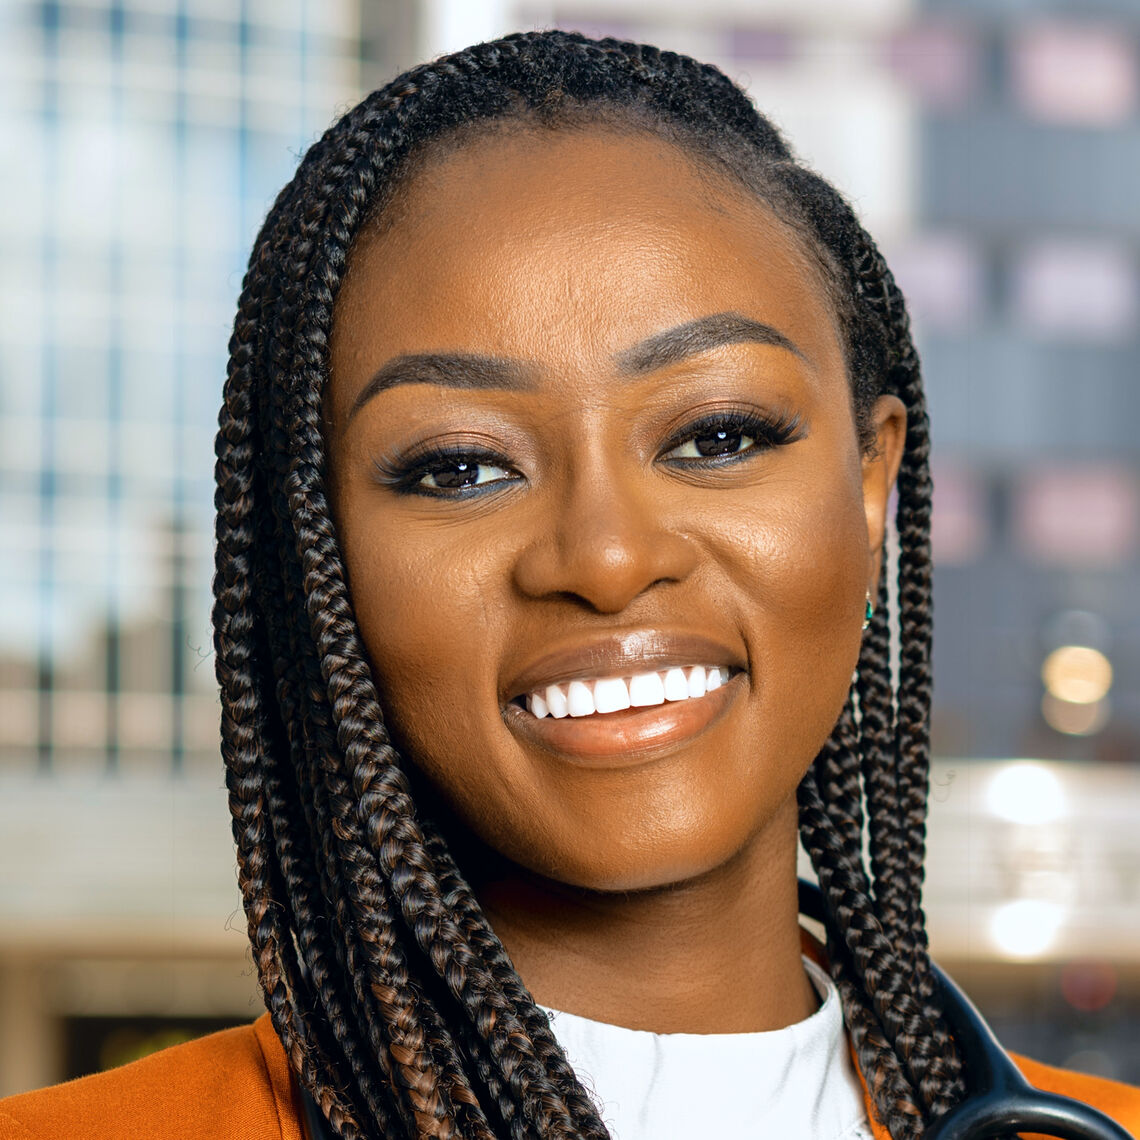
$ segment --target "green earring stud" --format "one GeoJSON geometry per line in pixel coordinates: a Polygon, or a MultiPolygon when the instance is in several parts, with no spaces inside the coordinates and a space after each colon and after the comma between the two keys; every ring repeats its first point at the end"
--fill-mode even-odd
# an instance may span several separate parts
{"type": "Polygon", "coordinates": [[[865,615],[862,627],[864,631],[869,627],[874,611],[869,590],[866,595],[865,615]]]}

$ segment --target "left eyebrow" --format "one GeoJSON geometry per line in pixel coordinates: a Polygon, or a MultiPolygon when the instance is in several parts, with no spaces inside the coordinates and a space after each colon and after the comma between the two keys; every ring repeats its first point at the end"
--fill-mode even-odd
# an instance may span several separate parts
{"type": "Polygon", "coordinates": [[[463,353],[403,354],[385,363],[369,380],[354,400],[348,415],[349,422],[367,402],[380,392],[405,384],[427,384],[460,389],[489,389],[524,390],[532,386],[527,368],[517,362],[479,354],[463,353]]]}
{"type": "Polygon", "coordinates": [[[756,343],[776,346],[791,352],[809,364],[809,358],[792,340],[772,326],[753,320],[735,312],[721,312],[693,320],[653,335],[616,355],[616,361],[621,371],[627,375],[643,375],[712,349],[735,343],[756,343]]]}

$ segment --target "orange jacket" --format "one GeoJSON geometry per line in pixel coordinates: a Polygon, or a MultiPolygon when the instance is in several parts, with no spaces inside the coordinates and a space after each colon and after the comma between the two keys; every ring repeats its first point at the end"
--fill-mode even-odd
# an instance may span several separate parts
{"type": "MultiPolygon", "coordinates": [[[[123,1067],[0,1101],[0,1140],[304,1140],[298,1091],[267,1013],[249,1026],[228,1030],[161,1051],[123,1067]]],[[[1107,1112],[1140,1139],[1140,1089],[1107,1080],[1068,1072],[1018,1058],[1020,1068],[1034,1086],[1073,1097],[1107,1112]]],[[[875,1120],[868,1103],[868,1114],[877,1140],[891,1140],[875,1120]]]]}

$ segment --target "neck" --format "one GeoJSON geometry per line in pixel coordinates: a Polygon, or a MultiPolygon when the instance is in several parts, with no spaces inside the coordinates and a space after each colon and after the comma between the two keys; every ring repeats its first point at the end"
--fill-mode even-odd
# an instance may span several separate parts
{"type": "Polygon", "coordinates": [[[476,887],[483,909],[538,1004],[612,1024],[664,1033],[730,1033],[779,1029],[808,1017],[819,1005],[802,965],[795,862],[795,801],[782,816],[728,862],[694,879],[635,892],[609,893],[580,890],[517,870],[476,887]]]}

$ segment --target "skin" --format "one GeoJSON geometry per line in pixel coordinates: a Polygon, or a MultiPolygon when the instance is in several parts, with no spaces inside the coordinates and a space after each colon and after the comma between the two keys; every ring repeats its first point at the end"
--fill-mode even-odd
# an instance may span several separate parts
{"type": "Polygon", "coordinates": [[[808,1016],[817,1003],[802,969],[795,897],[796,785],[838,718],[858,656],[865,592],[876,584],[888,499],[902,451],[906,412],[895,397],[880,398],[872,416],[878,445],[864,455],[856,439],[843,351],[821,275],[794,232],[746,191],[656,138],[601,129],[550,134],[518,129],[426,161],[400,195],[398,208],[357,240],[336,306],[326,407],[330,490],[356,615],[393,737],[423,779],[425,804],[451,813],[465,871],[528,987],[540,1003],[612,1023],[662,1032],[732,1032],[780,1028],[808,1016]],[[737,668],[708,721],[680,738],[599,757],[566,754],[523,732],[513,686],[537,660],[611,633],[640,645],[691,633],[712,638],[737,668]],[[766,447],[741,442],[734,461],[696,467],[677,451],[677,431],[726,405],[797,419],[792,441],[766,447]],[[796,349],[751,341],[723,344],[630,376],[630,347],[673,326],[726,312],[776,328],[796,349]],[[424,382],[394,384],[354,407],[376,372],[404,354],[466,352],[512,362],[512,387],[461,390],[424,382]],[[472,494],[448,498],[391,486],[391,472],[414,450],[439,439],[503,456],[472,494]]]}

